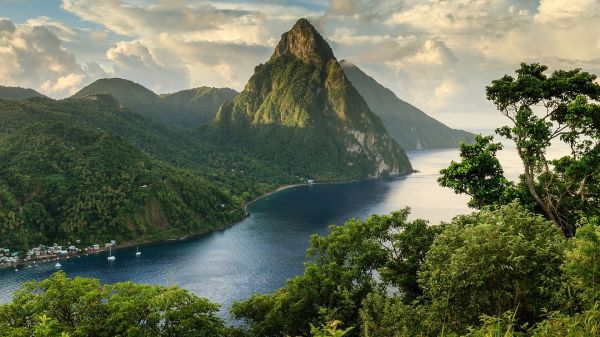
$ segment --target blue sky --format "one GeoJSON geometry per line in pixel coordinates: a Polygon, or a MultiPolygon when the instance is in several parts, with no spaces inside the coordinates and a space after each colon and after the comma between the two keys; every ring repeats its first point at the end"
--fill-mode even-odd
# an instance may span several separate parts
{"type": "Polygon", "coordinates": [[[95,80],[104,77],[121,77],[130,79],[160,93],[204,85],[242,89],[257,64],[268,59],[281,34],[290,28],[298,18],[307,17],[330,43],[338,59],[348,59],[404,99],[451,126],[469,128],[483,128],[494,125],[499,117],[484,96],[484,87],[492,80],[514,71],[520,62],[542,62],[553,68],[581,68],[598,74],[600,70],[600,0],[328,0],[257,0],[196,1],[176,0],[0,0],[0,85],[31,87],[51,97],[66,97],[95,80]]]}

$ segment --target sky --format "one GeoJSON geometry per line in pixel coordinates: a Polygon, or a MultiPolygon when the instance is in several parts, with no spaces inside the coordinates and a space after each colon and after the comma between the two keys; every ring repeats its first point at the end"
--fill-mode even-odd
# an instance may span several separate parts
{"type": "Polygon", "coordinates": [[[485,87],[493,80],[514,72],[521,62],[539,62],[555,69],[579,68],[600,75],[600,0],[322,0],[233,0],[211,1],[161,0],[0,0],[0,85],[30,87],[54,98],[67,97],[99,78],[110,77],[128,78],[162,94],[199,86],[230,87],[241,91],[257,65],[268,60],[281,36],[301,17],[308,18],[329,42],[337,58],[352,62],[404,100],[418,107],[430,115],[453,127],[473,130],[494,128],[504,121],[485,97],[485,87]]]}

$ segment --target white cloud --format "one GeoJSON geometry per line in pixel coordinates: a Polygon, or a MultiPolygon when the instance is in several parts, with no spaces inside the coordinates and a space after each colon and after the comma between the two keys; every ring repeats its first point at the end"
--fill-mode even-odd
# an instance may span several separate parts
{"type": "Polygon", "coordinates": [[[40,87],[45,93],[50,94],[54,94],[67,93],[71,95],[78,91],[81,87],[84,77],[82,74],[74,74],[72,73],[67,75],[60,77],[53,81],[52,80],[48,80],[42,83],[40,87]]]}
{"type": "Polygon", "coordinates": [[[598,57],[600,50],[600,4],[599,0],[383,0],[379,1],[353,0],[306,1],[290,3],[284,0],[233,1],[185,0],[63,0],[62,8],[97,28],[74,27],[47,17],[31,18],[18,26],[9,20],[0,20],[0,82],[39,88],[45,82],[45,93],[60,97],[69,93],[81,77],[80,86],[100,76],[126,77],[161,92],[201,85],[226,86],[242,89],[256,65],[267,60],[280,37],[299,17],[308,17],[330,43],[339,59],[350,59],[401,97],[454,126],[477,123],[477,118],[457,118],[453,116],[485,116],[480,123],[485,124],[496,111],[485,99],[484,87],[494,79],[513,71],[521,61],[546,63],[555,68],[583,67],[587,71],[600,72],[598,57]]]}
{"type": "Polygon", "coordinates": [[[18,86],[30,87],[40,90],[45,93],[57,96],[62,96],[72,93],[74,89],[86,76],[81,66],[77,63],[74,55],[63,48],[61,40],[45,26],[41,26],[25,24],[17,25],[6,19],[0,19],[0,83],[18,86]]]}
{"type": "Polygon", "coordinates": [[[565,26],[575,25],[586,19],[598,18],[600,15],[600,3],[596,0],[540,0],[540,4],[538,8],[538,12],[535,16],[536,20],[543,23],[550,23],[565,26]]]}
{"type": "Polygon", "coordinates": [[[139,41],[132,42],[121,42],[107,51],[107,58],[113,62],[113,76],[129,79],[134,79],[138,82],[159,92],[165,92],[170,91],[174,88],[179,90],[188,88],[189,78],[186,68],[177,65],[182,63],[176,55],[171,55],[162,60],[153,55],[146,45],[139,41]]]}

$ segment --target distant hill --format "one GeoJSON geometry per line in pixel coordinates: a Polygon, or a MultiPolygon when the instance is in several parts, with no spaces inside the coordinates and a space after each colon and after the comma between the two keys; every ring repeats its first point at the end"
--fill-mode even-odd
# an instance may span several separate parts
{"type": "Polygon", "coordinates": [[[457,147],[461,141],[471,142],[475,139],[473,134],[462,130],[453,129],[434,119],[412,105],[400,99],[390,90],[380,84],[374,79],[366,74],[354,64],[342,61],[342,67],[347,77],[365,100],[372,111],[382,119],[389,134],[406,150],[457,147]]]}
{"type": "Polygon", "coordinates": [[[235,90],[227,88],[218,88],[202,87],[159,96],[155,93],[142,85],[128,80],[116,78],[98,80],[80,90],[72,98],[83,98],[90,95],[105,94],[111,95],[127,108],[143,116],[162,123],[184,128],[195,128],[212,120],[223,103],[234,98],[238,94],[235,90]]]}
{"type": "Polygon", "coordinates": [[[13,100],[20,100],[35,97],[46,97],[38,92],[32,89],[28,88],[2,86],[1,86],[0,87],[0,99],[13,100]]]}
{"type": "Polygon", "coordinates": [[[109,94],[126,107],[131,110],[145,117],[164,122],[168,117],[170,112],[157,94],[143,86],[135,82],[119,78],[110,78],[106,79],[100,79],[85,87],[70,98],[83,98],[90,95],[105,94],[109,94]]]}
{"type": "Polygon", "coordinates": [[[231,88],[215,88],[203,86],[205,87],[194,88],[160,96],[171,112],[169,123],[182,128],[194,128],[210,121],[214,118],[221,105],[225,102],[233,100],[239,93],[231,88]]]}
{"type": "Polygon", "coordinates": [[[387,133],[380,119],[370,109],[347,78],[326,41],[306,19],[300,19],[288,32],[284,33],[271,58],[264,64],[259,65],[242,92],[230,103],[224,103],[214,121],[207,128],[207,134],[221,142],[231,144],[260,158],[274,163],[295,175],[306,175],[321,180],[353,179],[406,173],[411,171],[411,166],[404,151],[387,133]]]}

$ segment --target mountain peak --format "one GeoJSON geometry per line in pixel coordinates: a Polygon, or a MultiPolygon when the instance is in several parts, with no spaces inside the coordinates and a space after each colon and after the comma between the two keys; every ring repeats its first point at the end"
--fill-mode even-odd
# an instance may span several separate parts
{"type": "Polygon", "coordinates": [[[294,56],[307,63],[326,64],[330,59],[334,59],[335,57],[329,45],[310,22],[306,18],[301,18],[296,23],[291,30],[283,34],[271,58],[273,60],[283,56],[289,55],[294,56]]]}

